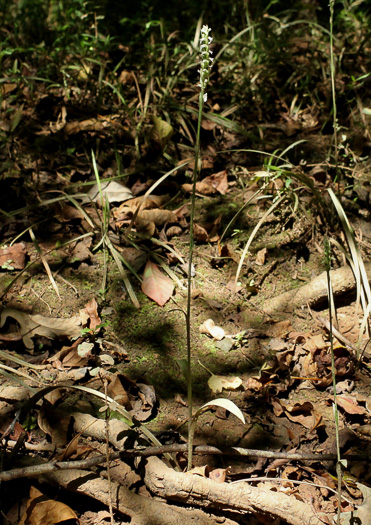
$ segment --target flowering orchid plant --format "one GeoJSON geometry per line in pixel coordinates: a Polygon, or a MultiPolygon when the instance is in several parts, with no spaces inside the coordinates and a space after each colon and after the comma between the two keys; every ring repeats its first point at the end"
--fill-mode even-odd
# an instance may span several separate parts
{"type": "Polygon", "coordinates": [[[200,87],[198,120],[197,131],[195,146],[195,159],[192,180],[192,189],[190,213],[190,219],[189,234],[190,232],[189,245],[188,278],[187,295],[186,327],[187,337],[187,357],[185,373],[187,384],[187,392],[189,416],[188,421],[188,470],[192,467],[193,440],[194,428],[198,416],[194,420],[193,411],[192,388],[191,359],[191,300],[192,278],[192,263],[194,243],[194,223],[196,184],[199,172],[201,120],[202,120],[203,105],[207,100],[207,94],[205,90],[208,83],[213,59],[211,55],[210,45],[213,39],[209,36],[210,29],[207,25],[203,25],[200,33],[200,47],[199,49],[201,60],[199,72],[200,76],[200,83],[197,85],[200,87]]]}
{"type": "Polygon", "coordinates": [[[199,71],[200,75],[200,81],[201,93],[203,102],[207,102],[207,94],[205,91],[209,78],[213,60],[215,60],[210,56],[212,52],[209,47],[213,39],[209,35],[210,29],[207,25],[203,25],[201,32],[200,46],[201,62],[201,66],[199,71]]]}

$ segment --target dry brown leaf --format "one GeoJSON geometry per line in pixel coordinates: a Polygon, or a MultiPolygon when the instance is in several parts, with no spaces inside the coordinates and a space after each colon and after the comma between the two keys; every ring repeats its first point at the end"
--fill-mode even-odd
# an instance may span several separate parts
{"type": "Polygon", "coordinates": [[[201,226],[196,223],[194,223],[194,237],[196,242],[200,243],[204,243],[208,241],[208,234],[206,230],[201,226]]]}
{"type": "Polygon", "coordinates": [[[204,184],[210,185],[216,193],[217,192],[218,192],[223,195],[227,193],[228,189],[228,181],[227,172],[228,171],[224,170],[222,171],[217,173],[209,176],[203,179],[202,182],[204,184]]]}
{"type": "Polygon", "coordinates": [[[230,467],[228,467],[225,469],[221,468],[215,469],[209,473],[209,478],[218,483],[224,483],[228,474],[230,467]]]}
{"type": "Polygon", "coordinates": [[[312,352],[314,352],[318,349],[324,349],[328,347],[328,342],[325,342],[322,335],[320,334],[321,335],[308,336],[303,348],[312,352]]]}
{"type": "Polygon", "coordinates": [[[283,320],[285,321],[281,321],[274,323],[267,329],[266,334],[270,337],[277,338],[281,338],[286,337],[292,328],[290,320],[283,320]]]}
{"type": "Polygon", "coordinates": [[[202,477],[208,477],[208,474],[209,468],[206,464],[205,466],[198,466],[188,471],[189,474],[193,474],[198,475],[202,477]]]}
{"type": "Polygon", "coordinates": [[[128,411],[132,415],[139,421],[147,421],[152,415],[156,407],[156,396],[153,386],[142,383],[136,383],[123,374],[116,373],[108,386],[108,394],[120,404],[122,404],[128,411]]]}
{"type": "Polygon", "coordinates": [[[238,377],[229,377],[217,375],[212,374],[208,381],[208,385],[214,393],[219,393],[224,390],[233,391],[237,390],[242,384],[242,379],[238,377]]]}
{"type": "Polygon", "coordinates": [[[80,316],[76,316],[69,318],[49,318],[39,315],[31,315],[21,311],[13,309],[6,309],[2,311],[0,319],[0,328],[3,327],[8,317],[16,320],[20,326],[20,333],[24,343],[28,349],[34,349],[34,344],[31,338],[37,335],[53,339],[57,337],[69,337],[73,338],[81,336],[81,320],[80,316]]]}
{"type": "Polygon", "coordinates": [[[80,315],[82,323],[84,326],[88,324],[87,322],[89,319],[89,328],[94,331],[96,330],[97,326],[101,325],[101,320],[98,314],[98,306],[97,302],[95,298],[94,298],[86,304],[84,309],[80,310],[80,315]]]}
{"type": "Polygon", "coordinates": [[[132,198],[132,194],[130,189],[115,181],[102,181],[100,185],[96,184],[90,189],[85,198],[82,202],[96,202],[98,206],[102,206],[101,197],[106,201],[110,203],[120,203],[127,200],[132,198]]]}
{"type": "Polygon", "coordinates": [[[157,209],[141,210],[138,214],[137,218],[139,217],[144,220],[153,222],[157,227],[161,227],[170,222],[177,222],[177,217],[171,210],[161,209],[157,209]]]}
{"type": "MultiPolygon", "coordinates": [[[[367,414],[367,410],[363,407],[359,405],[355,397],[349,395],[343,394],[336,396],[338,406],[339,406],[349,414],[358,414],[362,415],[367,414]]],[[[333,396],[331,396],[332,401],[333,400],[333,396]]]]}
{"type": "Polygon", "coordinates": [[[4,270],[22,270],[25,265],[25,260],[27,251],[24,243],[17,243],[9,247],[4,247],[0,249],[0,268],[4,270]]]}
{"type": "Polygon", "coordinates": [[[314,411],[312,403],[308,402],[300,403],[296,403],[293,405],[285,405],[282,400],[276,398],[271,400],[273,407],[274,412],[276,416],[280,416],[284,413],[288,419],[296,423],[299,423],[309,430],[311,430],[316,427],[319,423],[318,416],[314,411]]]}
{"type": "Polygon", "coordinates": [[[38,412],[38,424],[41,430],[50,436],[52,444],[58,447],[66,445],[68,441],[67,437],[69,425],[70,425],[71,417],[66,415],[58,409],[54,408],[50,403],[44,402],[42,407],[38,412]]]}
{"type": "Polygon", "coordinates": [[[21,518],[19,525],[45,525],[56,524],[70,520],[74,520],[77,525],[78,521],[78,518],[71,508],[63,503],[49,499],[45,496],[35,487],[31,486],[30,493],[25,512],[21,518]]]}
{"type": "Polygon", "coordinates": [[[211,319],[207,319],[199,328],[200,333],[209,335],[213,337],[214,339],[221,340],[225,337],[225,332],[223,328],[216,326],[213,320],[211,319]]]}
{"type": "Polygon", "coordinates": [[[261,266],[265,264],[268,251],[267,248],[263,248],[257,252],[255,260],[255,264],[261,266]]]}
{"type": "Polygon", "coordinates": [[[144,293],[162,307],[171,297],[174,290],[174,285],[171,279],[160,270],[156,264],[149,260],[148,259],[143,275],[143,279],[141,288],[144,293]]]}

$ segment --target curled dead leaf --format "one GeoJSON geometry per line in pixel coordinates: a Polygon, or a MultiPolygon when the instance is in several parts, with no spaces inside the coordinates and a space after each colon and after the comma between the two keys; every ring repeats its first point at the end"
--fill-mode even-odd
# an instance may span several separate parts
{"type": "Polygon", "coordinates": [[[225,337],[225,332],[223,328],[216,326],[213,320],[211,319],[207,319],[199,328],[200,333],[206,334],[212,336],[214,339],[221,340],[225,337]]]}

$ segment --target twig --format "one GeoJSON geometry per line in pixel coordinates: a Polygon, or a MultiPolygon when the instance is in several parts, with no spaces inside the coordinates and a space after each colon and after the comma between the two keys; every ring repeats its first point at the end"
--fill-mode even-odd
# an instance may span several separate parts
{"type": "MultiPolygon", "coordinates": [[[[337,461],[337,454],[310,454],[290,453],[249,449],[234,447],[223,449],[211,446],[196,446],[193,450],[193,454],[211,455],[230,455],[250,457],[262,457],[274,459],[281,459],[307,461],[337,461]]],[[[107,462],[107,455],[103,455],[83,460],[69,461],[54,461],[28,467],[19,468],[3,472],[0,472],[0,482],[19,478],[36,476],[57,470],[86,469],[107,462]]],[[[134,456],[145,457],[161,455],[187,451],[188,444],[176,444],[174,445],[168,445],[152,447],[148,447],[144,449],[128,449],[124,451],[119,451],[109,454],[109,461],[120,459],[130,458],[134,456]]],[[[343,459],[350,461],[360,461],[371,462],[371,457],[357,454],[348,455],[344,454],[343,459]]]]}
{"type": "MultiPolygon", "coordinates": [[[[307,481],[294,480],[285,478],[280,478],[258,477],[254,478],[253,476],[249,478],[242,479],[240,480],[232,481],[231,484],[236,484],[242,482],[252,482],[263,481],[267,482],[267,481],[271,482],[288,483],[299,484],[310,485],[319,488],[327,489],[337,495],[337,491],[326,485],[322,485],[314,483],[307,481]]],[[[342,494],[342,498],[349,504],[353,505],[354,503],[348,499],[342,494]]],[[[315,509],[314,510],[315,513],[315,509]]]]}

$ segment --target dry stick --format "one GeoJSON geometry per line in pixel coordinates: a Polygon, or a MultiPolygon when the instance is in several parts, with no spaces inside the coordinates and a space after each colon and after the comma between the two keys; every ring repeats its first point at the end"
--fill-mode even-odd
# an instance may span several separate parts
{"type": "MultiPolygon", "coordinates": [[[[24,477],[31,477],[59,470],[83,469],[87,469],[105,462],[120,459],[132,458],[133,456],[142,457],[147,457],[182,452],[186,452],[188,448],[187,444],[169,445],[149,447],[143,449],[129,449],[112,453],[107,456],[106,454],[82,460],[68,461],[53,461],[46,463],[42,463],[28,467],[23,467],[1,472],[0,473],[0,482],[7,481],[24,477]]],[[[272,459],[283,459],[299,461],[337,461],[337,454],[294,453],[267,451],[234,447],[223,449],[211,446],[196,446],[193,451],[194,454],[207,455],[228,455],[250,457],[262,457],[272,459]]],[[[342,458],[350,461],[371,462],[371,458],[368,456],[355,454],[345,455],[342,458]]],[[[9,441],[8,446],[16,442],[9,441]]]]}

